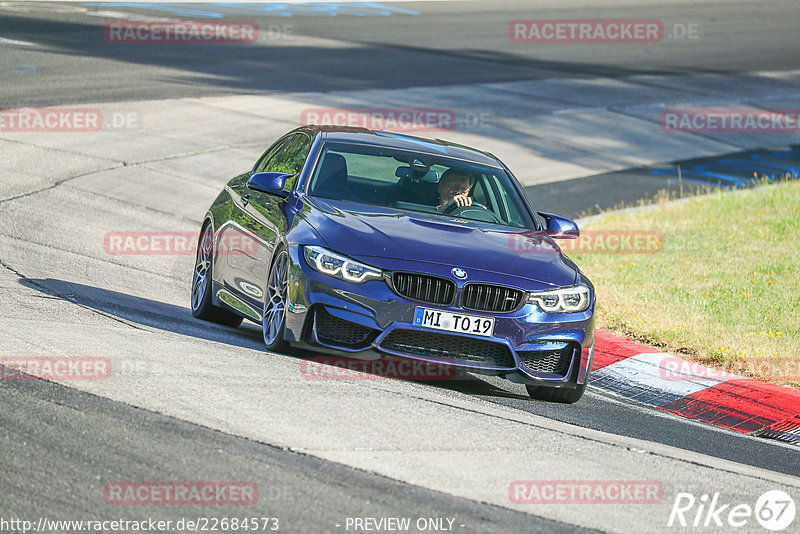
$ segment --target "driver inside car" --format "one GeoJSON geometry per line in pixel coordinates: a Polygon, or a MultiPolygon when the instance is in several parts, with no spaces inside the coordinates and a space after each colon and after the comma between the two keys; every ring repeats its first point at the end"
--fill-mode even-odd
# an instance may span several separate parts
{"type": "Polygon", "coordinates": [[[472,198],[468,196],[470,191],[476,180],[472,174],[455,168],[450,168],[442,174],[437,187],[438,198],[437,205],[438,210],[443,211],[452,206],[456,206],[460,207],[472,205],[472,198]]]}

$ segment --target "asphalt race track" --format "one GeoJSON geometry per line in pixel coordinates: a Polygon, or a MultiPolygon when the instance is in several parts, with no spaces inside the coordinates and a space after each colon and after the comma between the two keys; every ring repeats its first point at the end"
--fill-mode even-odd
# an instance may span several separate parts
{"type": "MultiPolygon", "coordinates": [[[[355,532],[353,518],[431,518],[415,532],[662,532],[691,530],[667,524],[677,493],[719,495],[720,502],[753,506],[762,493],[779,488],[800,503],[800,448],[681,419],[589,388],[581,402],[570,406],[531,401],[522,386],[484,376],[460,381],[310,380],[303,370],[310,353],[268,354],[255,324],[233,329],[193,320],[188,304],[193,255],[114,255],[103,240],[112,231],[197,231],[206,209],[226,180],[248,167],[274,138],[293,128],[308,107],[449,107],[457,110],[458,127],[435,135],[489,148],[517,170],[531,198],[570,217],[651,197],[666,183],[661,164],[705,165],[723,154],[751,154],[769,146],[796,151],[800,134],[668,135],[659,128],[658,113],[667,105],[739,105],[773,109],[800,108],[800,6],[797,2],[667,1],[652,4],[632,1],[474,2],[198,4],[0,2],[0,108],[84,106],[123,120],[94,132],[19,132],[0,126],[0,357],[86,356],[108,358],[114,370],[107,379],[74,381],[0,380],[0,532],[23,532],[2,520],[170,520],[233,517],[277,518],[282,532],[355,532]],[[265,31],[260,42],[245,46],[113,44],[102,39],[106,21],[138,19],[254,20],[265,31]],[[591,19],[662,20],[665,40],[651,45],[516,44],[509,37],[509,22],[516,19],[591,19]],[[103,489],[114,481],[244,481],[258,485],[260,498],[252,505],[127,506],[109,503],[103,489]],[[651,504],[523,504],[509,498],[509,485],[518,480],[657,481],[664,497],[651,504]],[[698,31],[692,40],[671,33],[690,26],[698,31]]],[[[755,518],[735,532],[765,532],[755,518]]],[[[712,525],[700,531],[729,531],[712,525]]]]}

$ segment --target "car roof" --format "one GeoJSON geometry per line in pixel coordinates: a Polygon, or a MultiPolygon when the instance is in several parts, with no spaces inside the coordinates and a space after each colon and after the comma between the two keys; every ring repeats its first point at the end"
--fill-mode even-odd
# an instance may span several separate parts
{"type": "Polygon", "coordinates": [[[389,147],[459,159],[479,164],[495,167],[501,167],[502,165],[497,158],[490,153],[466,146],[439,139],[433,139],[391,132],[354,127],[327,125],[309,125],[299,128],[312,133],[322,133],[326,141],[389,147]]]}

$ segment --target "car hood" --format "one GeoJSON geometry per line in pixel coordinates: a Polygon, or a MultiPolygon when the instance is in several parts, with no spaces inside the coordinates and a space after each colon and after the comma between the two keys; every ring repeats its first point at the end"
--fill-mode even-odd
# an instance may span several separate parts
{"type": "Polygon", "coordinates": [[[450,219],[422,213],[418,214],[338,200],[308,199],[311,208],[305,214],[308,223],[316,229],[331,250],[356,258],[386,258],[442,264],[465,269],[478,269],[526,279],[553,286],[568,286],[576,283],[577,269],[571,261],[560,253],[558,246],[543,232],[492,228],[461,219],[450,219]]]}

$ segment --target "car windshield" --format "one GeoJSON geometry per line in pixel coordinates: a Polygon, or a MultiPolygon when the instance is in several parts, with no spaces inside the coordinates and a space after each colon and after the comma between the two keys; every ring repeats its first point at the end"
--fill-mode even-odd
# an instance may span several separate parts
{"type": "Polygon", "coordinates": [[[518,228],[535,228],[530,216],[510,178],[500,169],[435,155],[421,154],[393,148],[343,144],[328,144],[324,149],[308,188],[308,195],[336,200],[345,200],[365,204],[426,213],[441,217],[465,219],[482,223],[518,228]]]}

